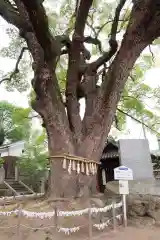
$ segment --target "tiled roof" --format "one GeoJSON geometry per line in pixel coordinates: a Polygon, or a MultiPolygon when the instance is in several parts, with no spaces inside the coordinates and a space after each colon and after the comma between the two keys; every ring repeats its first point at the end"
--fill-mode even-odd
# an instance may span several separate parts
{"type": "Polygon", "coordinates": [[[117,152],[111,152],[109,153],[103,153],[101,159],[114,158],[119,157],[119,153],[117,152]]]}

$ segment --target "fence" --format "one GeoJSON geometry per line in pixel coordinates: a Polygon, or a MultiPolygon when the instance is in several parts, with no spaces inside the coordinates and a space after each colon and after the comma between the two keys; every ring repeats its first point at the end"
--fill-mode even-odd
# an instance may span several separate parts
{"type": "MultiPolygon", "coordinates": [[[[101,208],[92,207],[90,206],[87,208],[79,210],[71,211],[62,211],[60,210],[55,206],[53,211],[49,212],[36,212],[28,211],[19,206],[19,208],[12,211],[7,211],[9,212],[2,211],[0,212],[0,216],[17,216],[17,224],[13,226],[7,227],[5,228],[16,228],[17,230],[17,236],[19,240],[21,239],[20,234],[21,228],[25,228],[39,230],[54,228],[59,232],[61,232],[68,235],[72,233],[78,232],[83,226],[66,227],[60,226],[59,225],[59,218],[64,217],[72,217],[85,215],[88,216],[88,233],[89,239],[92,239],[93,229],[94,228],[98,230],[104,230],[106,227],[111,226],[115,230],[118,224],[122,219],[122,210],[117,215],[117,209],[123,208],[122,207],[122,202],[116,203],[115,199],[113,199],[111,204],[101,208]],[[22,224],[22,219],[23,217],[30,218],[28,219],[33,219],[37,218],[42,220],[47,219],[52,219],[53,217],[53,225],[45,227],[37,227],[35,228],[22,224]],[[93,215],[97,215],[99,213],[106,213],[108,212],[112,213],[111,214],[111,218],[107,219],[107,221],[98,223],[93,223],[92,219],[93,215]]],[[[0,228],[4,228],[6,227],[2,227],[0,228]]]]}

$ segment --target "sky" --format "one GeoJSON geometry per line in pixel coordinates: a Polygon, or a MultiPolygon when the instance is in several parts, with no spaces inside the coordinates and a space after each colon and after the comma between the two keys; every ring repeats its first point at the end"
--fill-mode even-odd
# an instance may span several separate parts
{"type": "MultiPolygon", "coordinates": [[[[119,132],[115,129],[112,129],[111,132],[114,136],[118,136],[118,138],[126,138],[130,139],[133,138],[137,139],[144,138],[143,129],[142,131],[142,126],[129,118],[127,120],[127,126],[125,132],[119,132]]],[[[0,101],[2,100],[6,100],[19,106],[26,107],[28,107],[28,102],[27,93],[20,93],[17,91],[11,92],[7,92],[2,84],[1,86],[0,84],[0,101]]],[[[160,75],[160,63],[160,51],[159,49],[156,53],[157,59],[156,63],[155,68],[150,69],[146,74],[144,78],[145,82],[151,86],[152,87],[156,87],[160,85],[159,77],[160,75]]],[[[5,30],[7,26],[3,19],[1,17],[0,20],[0,36],[4,36],[0,38],[0,48],[1,48],[8,45],[9,41],[8,37],[5,32],[5,30]]],[[[15,61],[5,58],[0,57],[0,70],[3,70],[3,72],[8,72],[14,69],[15,63],[15,61]]],[[[149,141],[150,147],[150,149],[155,150],[158,148],[157,137],[153,134],[151,134],[146,128],[146,134],[149,141]]],[[[80,113],[82,117],[83,116],[85,107],[84,101],[82,99],[81,104],[81,109],[80,113]]]]}

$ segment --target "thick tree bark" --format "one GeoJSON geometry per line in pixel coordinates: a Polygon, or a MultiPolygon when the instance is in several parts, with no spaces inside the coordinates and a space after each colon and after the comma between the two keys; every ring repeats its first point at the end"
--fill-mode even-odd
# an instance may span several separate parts
{"type": "MultiPolygon", "coordinates": [[[[74,198],[78,197],[85,198],[97,193],[97,183],[96,181],[97,177],[96,175],[92,176],[93,175],[87,176],[81,173],[77,175],[76,171],[72,171],[71,175],[69,174],[67,169],[63,169],[63,158],[52,158],[52,156],[55,152],[55,148],[53,146],[53,151],[50,150],[50,167],[51,165],[50,174],[48,196],[56,198],[64,198],[62,197],[69,198],[74,198]]],[[[61,143],[61,146],[63,146],[63,143],[61,143]]]]}
{"type": "MultiPolygon", "coordinates": [[[[84,174],[77,174],[76,171],[72,171],[72,175],[68,173],[68,169],[63,169],[63,158],[55,158],[51,156],[53,156],[66,154],[73,155],[81,157],[82,156],[87,158],[88,156],[89,155],[84,156],[83,151],[82,151],[81,155],[80,152],[77,152],[77,145],[76,147],[74,140],[73,142],[71,138],[69,138],[68,134],[64,134],[63,127],[61,126],[57,132],[57,128],[53,128],[52,125],[48,127],[48,121],[47,123],[47,127],[49,151],[50,166],[51,166],[50,172],[50,176],[48,194],[50,197],[59,198],[66,197],[64,198],[75,197],[86,197],[93,193],[95,194],[96,192],[96,184],[95,187],[92,183],[92,181],[96,182],[95,181],[96,176],[87,176],[84,174]]],[[[56,124],[58,124],[58,121],[56,121],[56,124]]]]}

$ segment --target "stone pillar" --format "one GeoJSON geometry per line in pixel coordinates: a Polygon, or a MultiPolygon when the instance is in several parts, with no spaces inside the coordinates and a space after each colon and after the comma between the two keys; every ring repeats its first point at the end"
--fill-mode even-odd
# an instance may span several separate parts
{"type": "Polygon", "coordinates": [[[41,181],[41,186],[40,191],[41,193],[45,193],[45,178],[42,178],[41,181]]]}
{"type": "Polygon", "coordinates": [[[158,143],[159,151],[160,149],[160,138],[157,139],[158,143]]]}
{"type": "Polygon", "coordinates": [[[1,167],[0,170],[0,184],[3,184],[5,177],[5,171],[3,167],[1,167]]]}
{"type": "Polygon", "coordinates": [[[15,181],[19,181],[19,170],[17,164],[15,167],[15,181]]]}

